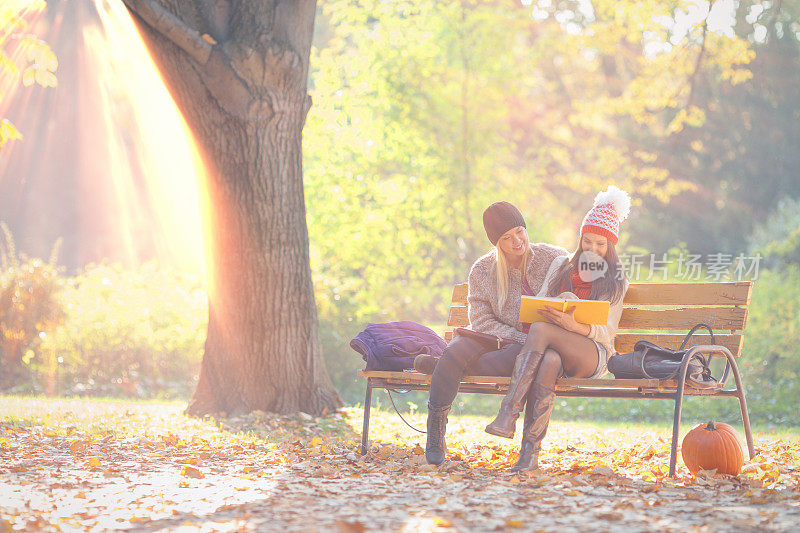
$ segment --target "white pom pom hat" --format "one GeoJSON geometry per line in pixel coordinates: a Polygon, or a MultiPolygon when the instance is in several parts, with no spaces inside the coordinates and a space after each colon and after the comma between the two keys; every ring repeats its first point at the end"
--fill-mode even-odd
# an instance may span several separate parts
{"type": "Polygon", "coordinates": [[[608,189],[597,194],[593,206],[584,217],[581,227],[581,235],[587,232],[605,236],[614,244],[618,244],[619,226],[620,222],[626,219],[629,213],[631,200],[628,193],[611,184],[608,189]]]}

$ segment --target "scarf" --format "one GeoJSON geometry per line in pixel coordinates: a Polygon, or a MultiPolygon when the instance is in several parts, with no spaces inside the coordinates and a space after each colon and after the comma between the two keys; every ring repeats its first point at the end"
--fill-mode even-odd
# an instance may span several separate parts
{"type": "Polygon", "coordinates": [[[579,298],[585,300],[589,299],[592,287],[592,281],[586,282],[581,279],[577,269],[573,269],[570,275],[569,279],[564,279],[561,284],[559,292],[571,291],[579,298]]]}

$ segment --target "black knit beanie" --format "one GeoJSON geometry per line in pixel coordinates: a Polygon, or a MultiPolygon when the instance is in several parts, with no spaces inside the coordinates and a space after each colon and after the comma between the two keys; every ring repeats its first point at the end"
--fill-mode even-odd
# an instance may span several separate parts
{"type": "Polygon", "coordinates": [[[486,233],[492,245],[496,245],[502,235],[511,229],[519,226],[526,227],[526,225],[522,215],[516,207],[510,203],[505,201],[500,201],[489,206],[483,213],[483,222],[486,233]]]}

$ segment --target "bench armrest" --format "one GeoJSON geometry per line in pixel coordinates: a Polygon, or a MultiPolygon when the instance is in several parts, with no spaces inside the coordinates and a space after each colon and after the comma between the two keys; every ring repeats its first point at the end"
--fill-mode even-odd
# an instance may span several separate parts
{"type": "Polygon", "coordinates": [[[732,366],[736,364],[733,355],[727,347],[720,345],[697,345],[688,350],[683,358],[681,368],[682,373],[685,377],[685,368],[692,356],[696,354],[708,356],[710,358],[715,356],[726,358],[726,365],[722,376],[718,381],[719,387],[724,387],[729,375],[732,366]]]}

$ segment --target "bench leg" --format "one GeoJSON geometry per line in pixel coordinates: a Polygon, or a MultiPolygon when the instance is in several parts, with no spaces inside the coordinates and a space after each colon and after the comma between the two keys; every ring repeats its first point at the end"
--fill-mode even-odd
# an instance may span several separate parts
{"type": "Polygon", "coordinates": [[[680,423],[682,411],[682,404],[684,397],[686,375],[688,368],[688,363],[694,350],[690,350],[684,357],[678,373],[678,386],[675,395],[675,406],[673,420],[673,426],[669,470],[669,477],[674,478],[676,469],[678,441],[680,423]]]}
{"type": "Polygon", "coordinates": [[[371,401],[372,387],[370,379],[368,377],[367,383],[364,407],[364,412],[362,428],[362,434],[361,455],[366,455],[368,448],[368,439],[370,415],[371,401]]]}
{"type": "Polygon", "coordinates": [[[679,383],[679,387],[675,397],[675,407],[674,411],[673,424],[671,448],[669,468],[669,477],[674,478],[676,469],[678,440],[681,416],[684,387],[684,381],[682,378],[679,383]]]}
{"type": "MultiPolygon", "coordinates": [[[[678,375],[678,387],[675,396],[675,408],[673,422],[673,433],[672,437],[669,476],[674,478],[677,458],[677,442],[681,417],[682,403],[684,395],[686,375],[690,358],[696,348],[686,353],[678,375]]],[[[737,398],[739,399],[740,407],[749,454],[751,459],[755,456],[752,434],[746,402],[744,389],[735,359],[729,351],[724,348],[719,348],[727,359],[733,372],[736,385],[737,398]]]]}
{"type": "Polygon", "coordinates": [[[728,359],[731,365],[733,372],[736,385],[737,391],[745,434],[750,459],[755,458],[755,453],[748,411],[746,401],[744,388],[740,376],[739,370],[734,358],[730,355],[728,359]]]}

